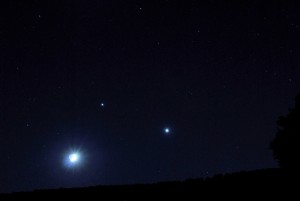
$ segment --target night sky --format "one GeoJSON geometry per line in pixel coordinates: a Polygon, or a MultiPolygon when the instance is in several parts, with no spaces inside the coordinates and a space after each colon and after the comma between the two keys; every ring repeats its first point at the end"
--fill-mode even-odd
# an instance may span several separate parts
{"type": "Polygon", "coordinates": [[[236,3],[221,3],[217,1],[169,1],[65,0],[40,1],[36,0],[2,0],[0,6],[0,192],[20,191],[45,188],[81,187],[94,185],[148,183],[169,180],[184,180],[190,178],[205,177],[220,173],[276,167],[269,144],[276,134],[276,121],[279,115],[285,115],[294,104],[294,98],[300,89],[300,4],[293,1],[283,3],[255,1],[236,3]],[[69,157],[72,152],[78,153],[78,160],[75,156],[69,157]]]}

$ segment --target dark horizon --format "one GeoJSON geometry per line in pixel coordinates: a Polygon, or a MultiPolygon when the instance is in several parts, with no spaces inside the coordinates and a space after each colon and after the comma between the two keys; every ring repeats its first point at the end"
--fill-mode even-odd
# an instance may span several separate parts
{"type": "Polygon", "coordinates": [[[277,132],[276,122],[279,116],[287,114],[289,108],[294,107],[294,98],[299,92],[300,80],[299,55],[300,25],[299,2],[274,2],[270,4],[258,1],[235,3],[212,1],[201,2],[195,1],[107,1],[53,0],[5,1],[0,2],[0,154],[0,192],[24,191],[36,189],[117,184],[149,183],[207,177],[217,174],[278,167],[269,147],[277,132]]]}

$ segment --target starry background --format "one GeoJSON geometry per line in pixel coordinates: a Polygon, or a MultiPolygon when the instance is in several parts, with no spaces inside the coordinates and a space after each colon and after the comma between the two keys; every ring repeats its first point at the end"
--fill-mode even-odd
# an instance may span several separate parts
{"type": "Polygon", "coordinates": [[[122,184],[143,183],[211,176],[220,173],[277,167],[268,146],[276,132],[276,121],[279,115],[285,115],[293,104],[300,85],[299,55],[300,29],[299,13],[300,7],[297,1],[267,3],[259,1],[236,3],[227,3],[215,1],[128,1],[106,0],[74,1],[3,0],[0,5],[0,192],[20,191],[33,189],[84,186],[103,184],[122,184]],[[69,150],[80,150],[84,159],[78,168],[66,168],[62,162],[69,150]],[[170,128],[170,133],[165,133],[164,128],[170,128]]]}

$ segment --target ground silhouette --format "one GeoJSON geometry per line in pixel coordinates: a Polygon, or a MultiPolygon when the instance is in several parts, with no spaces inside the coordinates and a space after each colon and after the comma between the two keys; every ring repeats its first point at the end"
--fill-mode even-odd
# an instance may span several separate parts
{"type": "Polygon", "coordinates": [[[190,179],[183,181],[163,182],[152,184],[123,185],[115,186],[95,186],[83,188],[66,188],[43,190],[37,190],[30,192],[22,192],[7,194],[2,194],[0,198],[4,197],[19,198],[25,199],[26,198],[60,198],[65,197],[69,199],[72,198],[97,199],[102,200],[158,200],[200,200],[207,197],[212,198],[239,198],[244,199],[253,196],[262,196],[273,197],[284,196],[287,198],[294,195],[293,183],[295,178],[291,176],[288,172],[283,169],[277,168],[279,169],[268,169],[221,175],[217,175],[213,177],[204,179],[190,179]]]}

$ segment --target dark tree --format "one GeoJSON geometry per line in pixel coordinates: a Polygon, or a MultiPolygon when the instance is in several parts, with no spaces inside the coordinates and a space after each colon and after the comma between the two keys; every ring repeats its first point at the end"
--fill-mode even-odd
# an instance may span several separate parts
{"type": "Polygon", "coordinates": [[[278,160],[280,167],[288,169],[294,169],[299,168],[299,155],[297,154],[299,150],[298,146],[300,145],[298,139],[300,132],[300,93],[296,97],[296,101],[295,108],[289,110],[289,113],[285,116],[280,116],[277,122],[278,130],[275,138],[271,143],[270,147],[273,151],[274,158],[278,160]]]}

